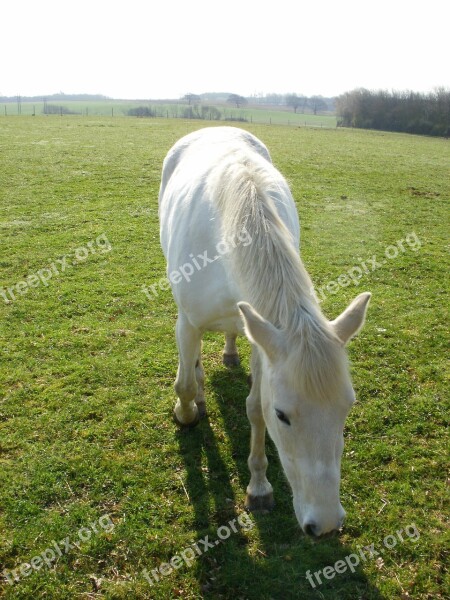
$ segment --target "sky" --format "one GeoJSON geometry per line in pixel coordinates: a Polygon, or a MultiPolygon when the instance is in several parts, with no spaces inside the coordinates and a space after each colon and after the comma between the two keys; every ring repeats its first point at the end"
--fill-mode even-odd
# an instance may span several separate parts
{"type": "Polygon", "coordinates": [[[334,96],[358,87],[373,89],[431,91],[436,87],[450,87],[448,16],[444,0],[376,0],[312,0],[305,2],[290,0],[222,0],[128,0],[115,3],[98,0],[79,0],[69,3],[58,0],[22,0],[5,2],[0,15],[0,95],[16,96],[82,93],[103,94],[112,98],[149,99],[179,98],[188,93],[223,92],[247,96],[271,93],[334,96]]]}

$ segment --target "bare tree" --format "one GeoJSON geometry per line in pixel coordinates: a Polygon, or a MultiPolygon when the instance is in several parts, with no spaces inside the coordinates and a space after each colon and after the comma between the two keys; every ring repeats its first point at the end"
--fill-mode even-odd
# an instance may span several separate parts
{"type": "Polygon", "coordinates": [[[298,96],[298,95],[294,93],[295,94],[288,94],[286,97],[286,105],[291,107],[294,109],[294,113],[296,113],[298,108],[301,107],[303,111],[307,101],[307,98],[303,96],[298,96]]]}
{"type": "Polygon", "coordinates": [[[192,104],[196,104],[200,102],[201,99],[199,95],[189,93],[185,95],[184,95],[182,99],[183,100],[187,101],[189,106],[192,104]]]}
{"type": "Polygon", "coordinates": [[[309,99],[308,103],[314,114],[315,116],[319,112],[327,109],[327,105],[323,98],[320,96],[313,96],[309,99]]]}
{"type": "Polygon", "coordinates": [[[243,105],[247,104],[247,102],[246,98],[236,94],[232,94],[228,97],[227,101],[228,103],[233,104],[238,108],[243,105]]]}

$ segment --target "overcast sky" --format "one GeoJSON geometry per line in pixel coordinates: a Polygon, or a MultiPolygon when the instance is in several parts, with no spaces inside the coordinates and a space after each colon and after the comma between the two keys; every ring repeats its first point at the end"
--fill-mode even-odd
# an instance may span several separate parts
{"type": "Polygon", "coordinates": [[[293,92],[314,95],[332,96],[356,88],[430,91],[437,86],[450,87],[448,11],[443,0],[428,0],[424,2],[397,0],[312,0],[302,2],[291,0],[264,1],[260,0],[157,0],[122,0],[118,2],[93,0],[66,2],[59,0],[9,0],[2,6],[0,16],[0,95],[44,95],[58,92],[71,93],[98,93],[117,98],[177,98],[187,93],[226,92],[244,95],[293,92]]]}

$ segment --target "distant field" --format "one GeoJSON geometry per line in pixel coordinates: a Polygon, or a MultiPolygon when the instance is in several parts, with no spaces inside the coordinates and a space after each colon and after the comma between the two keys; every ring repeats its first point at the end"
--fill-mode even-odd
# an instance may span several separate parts
{"type": "Polygon", "coordinates": [[[347,422],[342,470],[342,502],[348,516],[341,535],[313,542],[299,531],[288,486],[272,444],[268,442],[269,478],[275,489],[276,508],[271,514],[242,517],[248,470],[249,427],[245,412],[249,351],[247,340],[240,340],[242,367],[229,373],[221,364],[222,336],[209,334],[204,345],[208,417],[192,432],[180,432],[171,420],[177,359],[174,335],[176,309],[169,290],[150,301],[141,289],[165,276],[165,264],[159,244],[157,197],[163,155],[179,137],[206,124],[194,121],[96,116],[0,117],[0,355],[0,597],[8,599],[68,599],[345,600],[443,600],[448,597],[448,530],[446,522],[448,387],[446,378],[448,273],[449,142],[441,139],[351,130],[245,124],[269,146],[274,163],[289,180],[301,219],[302,256],[328,317],[334,318],[359,291],[370,290],[373,295],[365,328],[349,348],[357,400],[347,422]],[[244,525],[199,556],[193,545],[203,539],[218,540],[220,529],[239,517],[244,525]],[[190,564],[168,571],[167,562],[189,548],[195,553],[190,564]],[[344,560],[344,570],[327,579],[322,571],[344,560]],[[159,580],[151,585],[143,574],[159,568],[159,580]],[[307,572],[323,574],[313,587],[307,578],[307,572]]]}
{"type": "MultiPolygon", "coordinates": [[[[254,106],[239,108],[226,104],[215,105],[210,103],[209,106],[215,106],[221,113],[221,120],[245,119],[249,122],[269,124],[279,124],[316,127],[336,127],[336,117],[330,114],[316,115],[309,113],[304,114],[300,113],[296,114],[292,110],[254,106]]],[[[117,117],[126,116],[129,110],[141,106],[151,108],[159,118],[179,118],[188,107],[188,104],[169,104],[140,101],[130,101],[110,100],[108,101],[55,101],[49,102],[48,106],[56,108],[61,106],[78,115],[91,117],[98,116],[117,117]]],[[[21,102],[21,116],[32,115],[40,116],[44,114],[44,102],[21,102]]],[[[16,102],[0,105],[0,117],[9,116],[16,116],[19,110],[16,102]]]]}

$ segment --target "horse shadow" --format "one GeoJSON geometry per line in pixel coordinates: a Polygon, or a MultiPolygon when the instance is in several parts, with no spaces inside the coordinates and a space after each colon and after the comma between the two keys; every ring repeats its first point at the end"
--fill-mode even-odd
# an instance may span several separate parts
{"type": "Polygon", "coordinates": [[[268,514],[254,513],[247,515],[244,508],[245,491],[249,478],[247,463],[250,438],[250,428],[246,414],[245,401],[248,391],[248,374],[242,366],[229,369],[224,367],[215,369],[207,375],[206,386],[208,414],[194,430],[178,430],[177,437],[187,473],[186,490],[194,511],[194,525],[200,541],[207,535],[211,545],[197,559],[191,568],[195,568],[201,592],[200,598],[207,600],[288,600],[292,599],[353,600],[384,600],[385,596],[367,580],[361,564],[349,566],[357,559],[345,560],[356,551],[343,544],[337,536],[314,541],[302,533],[295,518],[290,489],[271,439],[266,441],[266,450],[269,461],[268,478],[274,489],[275,509],[268,514]],[[346,570],[327,579],[323,574],[323,568],[336,564],[339,560],[344,561],[346,570]],[[225,535],[228,528],[228,538],[218,541],[219,534],[225,535]]]}

